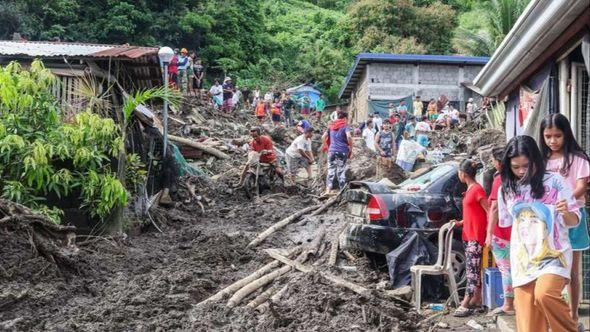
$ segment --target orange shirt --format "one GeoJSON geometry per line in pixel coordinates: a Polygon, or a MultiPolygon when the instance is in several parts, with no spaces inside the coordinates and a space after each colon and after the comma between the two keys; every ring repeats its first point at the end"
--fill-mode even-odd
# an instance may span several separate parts
{"type": "Polygon", "coordinates": [[[259,102],[256,107],[255,110],[255,115],[258,116],[265,116],[266,112],[264,103],[259,102]]]}

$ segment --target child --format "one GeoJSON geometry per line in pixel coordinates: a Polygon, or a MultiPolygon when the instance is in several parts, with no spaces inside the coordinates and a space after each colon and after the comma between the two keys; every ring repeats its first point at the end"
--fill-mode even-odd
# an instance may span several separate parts
{"type": "Polygon", "coordinates": [[[576,331],[576,324],[570,314],[568,306],[562,298],[561,293],[571,276],[572,251],[567,229],[578,225],[580,216],[579,206],[567,181],[559,174],[546,172],[543,157],[534,139],[529,136],[516,136],[509,141],[502,161],[502,186],[498,196],[499,226],[504,227],[512,226],[510,245],[511,275],[515,298],[514,303],[518,332],[535,332],[548,331],[548,327],[555,331],[576,331]]]}
{"type": "Polygon", "coordinates": [[[566,117],[561,114],[547,115],[541,124],[540,141],[541,150],[546,162],[547,171],[561,174],[572,189],[577,202],[581,207],[580,211],[581,217],[579,225],[569,230],[569,237],[573,252],[573,259],[571,273],[571,280],[569,290],[571,314],[574,321],[578,322],[578,314],[580,287],[580,261],[582,252],[590,247],[590,240],[587,229],[587,214],[585,208],[585,196],[590,175],[590,159],[575,140],[569,122],[566,117]]]}
{"type": "Polygon", "coordinates": [[[271,115],[272,121],[275,127],[280,125],[281,117],[281,108],[282,106],[278,98],[275,98],[273,105],[272,103],[271,111],[271,115]]]}
{"type": "Polygon", "coordinates": [[[458,174],[459,180],[467,185],[467,189],[463,201],[463,221],[455,221],[456,226],[462,226],[462,238],[464,243],[466,259],[467,284],[464,298],[461,304],[453,314],[457,317],[465,317],[472,314],[472,308],[480,306],[482,301],[481,294],[481,267],[483,248],[486,232],[488,205],[487,197],[484,189],[475,179],[478,166],[473,160],[465,159],[459,166],[458,174]]]}
{"type": "Polygon", "coordinates": [[[512,287],[512,281],[510,271],[510,245],[511,227],[498,227],[498,204],[497,202],[498,192],[502,182],[500,174],[502,167],[501,163],[504,153],[504,148],[500,147],[492,150],[493,165],[496,170],[489,198],[489,207],[487,234],[485,243],[487,247],[491,248],[494,259],[502,277],[502,283],[504,298],[503,306],[497,308],[490,312],[490,315],[514,315],[514,293],[512,287]]]}
{"type": "Polygon", "coordinates": [[[384,174],[391,169],[393,163],[392,159],[394,148],[394,135],[391,129],[391,125],[389,119],[384,119],[382,126],[382,130],[377,133],[375,137],[375,147],[378,154],[379,154],[377,166],[377,173],[378,177],[384,174]]]}

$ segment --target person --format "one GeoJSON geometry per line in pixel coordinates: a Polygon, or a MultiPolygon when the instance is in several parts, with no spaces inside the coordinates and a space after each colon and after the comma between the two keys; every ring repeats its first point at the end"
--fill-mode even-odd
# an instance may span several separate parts
{"type": "Polygon", "coordinates": [[[233,109],[237,109],[242,105],[240,105],[242,97],[242,93],[240,89],[236,86],[237,87],[234,87],[232,91],[233,93],[231,100],[230,108],[233,109]]]}
{"type": "Polygon", "coordinates": [[[423,104],[420,96],[416,96],[414,102],[413,101],[413,106],[414,116],[417,118],[421,118],[423,115],[423,104]]]}
{"type": "Polygon", "coordinates": [[[416,134],[416,141],[421,145],[426,148],[429,146],[429,140],[427,134],[427,132],[431,131],[431,129],[430,125],[427,121],[427,117],[426,115],[421,118],[419,122],[417,122],[415,126],[416,134]]]}
{"type": "Polygon", "coordinates": [[[369,150],[374,151],[376,151],[375,144],[375,137],[376,131],[374,127],[373,122],[369,119],[366,123],[366,125],[363,130],[362,133],[362,137],[365,141],[366,146],[369,150]]]}
{"type": "Polygon", "coordinates": [[[333,122],[337,120],[338,119],[338,115],[341,111],[341,110],[340,106],[337,106],[335,110],[330,114],[330,121],[333,122]]]}
{"type": "Polygon", "coordinates": [[[352,138],[348,124],[348,113],[341,111],[338,114],[338,119],[330,124],[329,128],[323,136],[323,140],[328,152],[328,165],[326,189],[326,194],[330,194],[332,192],[334,179],[337,178],[340,190],[342,190],[346,184],[346,179],[347,161],[352,157],[352,138]]]}
{"type": "Polygon", "coordinates": [[[435,100],[433,99],[431,99],[427,107],[427,113],[429,121],[434,122],[437,118],[438,117],[437,104],[435,100]]]}
{"type": "Polygon", "coordinates": [[[323,96],[324,95],[320,94],[319,98],[316,102],[315,108],[316,112],[316,117],[320,122],[321,120],[325,106],[326,105],[324,99],[323,101],[323,96]]]}
{"type": "Polygon", "coordinates": [[[296,138],[286,150],[286,159],[287,169],[290,179],[294,183],[296,178],[297,172],[300,167],[305,167],[307,174],[307,179],[310,180],[312,176],[311,165],[314,161],[314,156],[313,156],[311,139],[313,135],[313,127],[308,127],[304,132],[296,138]]]}
{"type": "Polygon", "coordinates": [[[310,111],[311,99],[308,92],[305,92],[303,97],[301,99],[301,115],[304,117],[302,118],[307,118],[309,115],[310,111]]]}
{"type": "Polygon", "coordinates": [[[275,86],[272,91],[273,95],[273,100],[279,98],[280,100],[281,94],[281,93],[275,86]]]}
{"type": "MultiPolygon", "coordinates": [[[[590,177],[590,159],[577,142],[572,132],[568,119],[563,114],[551,114],[544,118],[540,127],[540,141],[541,150],[546,163],[547,171],[557,173],[564,177],[566,181],[573,190],[574,196],[580,208],[579,212],[581,216],[578,226],[569,230],[569,238],[573,252],[573,259],[571,271],[571,281],[569,287],[570,305],[572,318],[578,323],[578,314],[580,289],[581,261],[582,252],[590,247],[590,240],[587,223],[588,214],[585,208],[586,202],[585,197],[590,177]]],[[[580,330],[584,330],[582,325],[580,330]]]]}
{"type": "Polygon", "coordinates": [[[448,106],[448,99],[446,95],[443,95],[439,96],[437,103],[436,101],[437,111],[440,112],[448,106]]]}
{"type": "Polygon", "coordinates": [[[274,102],[271,106],[271,118],[273,123],[275,127],[280,125],[282,112],[281,113],[281,108],[282,106],[280,102],[279,98],[275,98],[274,102]]]}
{"type": "Polygon", "coordinates": [[[267,102],[259,102],[255,107],[255,116],[257,117],[259,124],[262,124],[263,123],[266,116],[266,107],[265,103],[267,102]]]}
{"type": "Polygon", "coordinates": [[[458,173],[459,180],[468,186],[462,203],[463,221],[452,220],[451,222],[455,222],[455,227],[462,227],[462,238],[464,245],[466,257],[466,273],[467,283],[464,298],[461,304],[454,312],[454,316],[459,317],[465,317],[472,314],[472,308],[480,306],[482,301],[481,294],[481,288],[482,284],[481,275],[481,266],[483,250],[483,246],[485,242],[487,221],[488,205],[488,199],[484,189],[475,179],[478,167],[477,163],[469,159],[465,159],[460,163],[458,173]]]}
{"type": "Polygon", "coordinates": [[[408,110],[405,101],[402,100],[397,108],[397,113],[399,114],[402,121],[403,122],[405,122],[407,119],[407,114],[408,110]]]}
{"type": "Polygon", "coordinates": [[[178,57],[178,49],[174,49],[174,54],[169,63],[168,66],[169,84],[170,86],[178,88],[178,57]]]}
{"type": "Polygon", "coordinates": [[[214,85],[210,87],[209,93],[211,94],[213,102],[214,102],[214,106],[217,110],[222,105],[223,101],[223,89],[219,82],[219,80],[215,80],[214,85]]]}
{"type": "Polygon", "coordinates": [[[504,302],[502,306],[491,311],[489,315],[514,315],[514,295],[510,270],[510,245],[511,227],[498,227],[498,194],[502,181],[500,174],[502,167],[502,160],[504,152],[504,147],[497,147],[492,150],[492,159],[493,165],[496,170],[493,180],[492,186],[489,197],[489,208],[487,232],[485,243],[486,247],[491,248],[494,259],[502,277],[502,283],[504,302]]]}
{"type": "Polygon", "coordinates": [[[374,128],[377,130],[375,131],[380,131],[382,127],[383,123],[383,119],[380,116],[378,112],[374,112],[376,113],[373,113],[373,120],[374,128]]]}
{"type": "Polygon", "coordinates": [[[416,134],[416,127],[415,129],[416,124],[415,117],[410,115],[404,129],[408,132],[409,136],[409,139],[414,140],[415,140],[416,134]]]}
{"type": "Polygon", "coordinates": [[[223,95],[222,111],[229,112],[231,111],[233,94],[234,88],[231,77],[226,77],[222,86],[223,92],[222,97],[223,95]]]}
{"type": "Polygon", "coordinates": [[[460,123],[460,112],[451,105],[449,103],[448,109],[448,113],[450,120],[450,127],[455,126],[460,123]]]}
{"type": "MultiPolygon", "coordinates": [[[[274,151],[274,146],[272,140],[269,136],[260,134],[262,131],[260,127],[252,127],[250,130],[250,134],[252,138],[250,145],[251,150],[260,153],[259,162],[264,163],[272,165],[279,176],[283,176],[283,171],[279,165],[277,159],[276,155],[274,151]]],[[[246,175],[250,165],[247,163],[244,168],[242,172],[238,186],[242,186],[246,175]]]]}
{"type": "Polygon", "coordinates": [[[467,118],[469,121],[473,120],[475,109],[474,100],[473,98],[469,98],[467,103],[466,106],[466,110],[467,118]]]}
{"type": "Polygon", "coordinates": [[[182,48],[180,52],[180,56],[178,58],[178,83],[180,87],[180,89],[182,93],[186,93],[187,91],[188,74],[189,62],[188,52],[186,48],[182,48]]]}
{"type": "Polygon", "coordinates": [[[397,150],[396,163],[399,166],[405,171],[410,172],[412,171],[418,154],[427,152],[425,148],[413,140],[409,140],[409,133],[405,130],[402,135],[402,139],[399,143],[399,146],[397,150]]]}
{"type": "Polygon", "coordinates": [[[292,118],[292,114],[294,106],[295,105],[289,93],[285,92],[283,95],[281,102],[283,107],[284,117],[286,127],[290,127],[291,126],[293,122],[292,118]]]}
{"type": "Polygon", "coordinates": [[[257,86],[253,92],[253,105],[256,107],[261,100],[261,92],[259,87],[257,86]]]}
{"type": "Polygon", "coordinates": [[[298,122],[296,126],[297,131],[301,133],[304,133],[307,129],[312,127],[311,123],[308,120],[304,119],[298,122]]]}
{"type": "Polygon", "coordinates": [[[500,227],[512,226],[510,244],[511,275],[515,298],[514,302],[517,330],[523,332],[558,331],[576,331],[576,326],[567,304],[562,298],[561,293],[571,277],[572,249],[567,230],[578,225],[580,218],[579,205],[569,184],[560,174],[547,172],[542,154],[534,139],[529,136],[515,136],[509,141],[502,159],[501,188],[498,193],[498,222],[500,227]]]}
{"type": "Polygon", "coordinates": [[[250,108],[252,104],[251,101],[251,90],[247,87],[242,87],[239,92],[242,97],[243,103],[244,101],[244,106],[248,109],[250,108]]]}
{"type": "Polygon", "coordinates": [[[375,147],[378,154],[377,175],[378,177],[382,175],[384,168],[388,170],[392,167],[393,163],[392,159],[394,151],[394,135],[391,129],[391,122],[386,118],[383,122],[382,129],[376,134],[375,139],[375,147]]]}
{"type": "MultiPolygon", "coordinates": [[[[197,59],[196,60],[193,67],[193,73],[194,77],[193,84],[193,90],[196,90],[200,95],[200,92],[203,88],[204,77],[205,73],[205,69],[202,63],[201,59],[197,59]]],[[[196,54],[195,57],[196,58],[196,54]]]]}
{"type": "Polygon", "coordinates": [[[397,113],[397,110],[394,104],[395,103],[388,103],[387,107],[388,113],[388,115],[391,121],[391,117],[396,113],[397,113]]]}

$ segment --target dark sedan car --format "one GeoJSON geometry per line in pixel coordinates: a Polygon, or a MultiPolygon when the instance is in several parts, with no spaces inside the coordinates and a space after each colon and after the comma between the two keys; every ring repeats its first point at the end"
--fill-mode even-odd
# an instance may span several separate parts
{"type": "MultiPolygon", "coordinates": [[[[344,197],[347,202],[346,218],[350,226],[343,240],[342,247],[357,249],[367,252],[379,254],[386,254],[398,247],[407,233],[416,230],[435,243],[439,228],[445,223],[453,219],[461,219],[462,213],[461,209],[463,194],[466,190],[466,186],[459,181],[457,173],[458,163],[450,162],[437,165],[415,177],[404,181],[394,188],[373,182],[353,182],[344,197]]],[[[465,257],[459,229],[455,230],[452,248],[453,265],[459,284],[465,279],[465,257]]]]}

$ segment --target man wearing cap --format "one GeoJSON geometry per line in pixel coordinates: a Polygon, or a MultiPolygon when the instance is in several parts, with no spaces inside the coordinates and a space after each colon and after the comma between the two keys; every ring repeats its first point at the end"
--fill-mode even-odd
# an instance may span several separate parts
{"type": "Polygon", "coordinates": [[[234,86],[230,77],[226,77],[222,86],[223,92],[223,98],[222,111],[228,112],[231,110],[232,106],[232,101],[234,89],[234,86]]]}
{"type": "Polygon", "coordinates": [[[307,179],[310,180],[312,175],[311,169],[311,165],[314,161],[312,150],[312,144],[311,139],[313,135],[313,127],[309,127],[304,130],[304,133],[297,137],[285,151],[286,159],[287,169],[291,182],[295,183],[297,172],[300,167],[305,168],[307,173],[307,179]]]}
{"type": "Polygon", "coordinates": [[[178,58],[178,79],[180,87],[180,90],[184,93],[186,93],[187,89],[187,81],[188,83],[187,77],[188,73],[187,71],[189,67],[189,57],[187,56],[188,52],[186,48],[182,48],[180,52],[180,56],[178,58]]]}
{"type": "Polygon", "coordinates": [[[466,111],[468,119],[468,120],[472,120],[474,115],[475,107],[473,98],[469,98],[467,103],[466,106],[466,111]]]}

